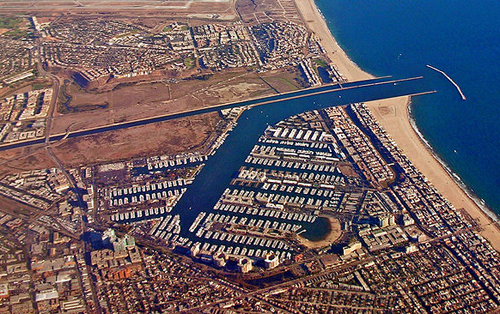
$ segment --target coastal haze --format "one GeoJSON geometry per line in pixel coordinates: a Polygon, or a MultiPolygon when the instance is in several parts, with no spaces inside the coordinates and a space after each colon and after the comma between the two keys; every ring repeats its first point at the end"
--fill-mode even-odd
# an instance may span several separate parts
{"type": "MultiPolygon", "coordinates": [[[[497,220],[434,152],[438,153],[468,183],[474,171],[460,172],[461,162],[473,170],[478,161],[468,159],[467,138],[477,138],[465,125],[471,122],[453,112],[464,112],[480,102],[475,88],[458,72],[447,47],[452,47],[464,65],[469,48],[461,51],[453,25],[475,30],[459,38],[481,33],[472,19],[485,8],[479,5],[463,19],[467,4],[452,11],[456,16],[441,20],[439,4],[382,1],[380,6],[360,1],[240,0],[230,1],[0,1],[0,183],[0,311],[15,313],[379,313],[493,313],[500,308],[500,232],[497,220]],[[438,144],[448,134],[460,134],[450,146],[438,144]],[[431,40],[417,38],[415,32],[425,34],[433,24],[431,40]],[[419,128],[433,146],[432,150],[419,132],[419,128]],[[423,27],[413,27],[419,17],[423,27]]],[[[473,184],[473,189],[496,210],[494,199],[473,184]]],[[[496,175],[494,166],[486,178],[496,175]]],[[[482,121],[469,112],[472,121],[482,121]]]]}
{"type": "Polygon", "coordinates": [[[14,1],[2,0],[0,3],[0,10],[7,10],[14,11],[18,10],[22,11],[28,9],[45,11],[43,10],[70,10],[74,9],[81,10],[92,10],[96,11],[105,10],[141,10],[184,9],[189,9],[193,3],[231,3],[231,0],[185,0],[169,1],[141,0],[119,1],[109,0],[91,1],[81,0],[83,1],[51,0],[28,0],[14,1]]]}

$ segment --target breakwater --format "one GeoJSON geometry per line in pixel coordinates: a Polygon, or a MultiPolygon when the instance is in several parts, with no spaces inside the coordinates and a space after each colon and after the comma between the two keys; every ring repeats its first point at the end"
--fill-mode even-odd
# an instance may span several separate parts
{"type": "Polygon", "coordinates": [[[462,99],[462,100],[466,100],[466,98],[459,85],[447,74],[445,72],[430,65],[425,65],[429,68],[439,73],[440,73],[452,83],[455,87],[459,93],[462,99]]]}

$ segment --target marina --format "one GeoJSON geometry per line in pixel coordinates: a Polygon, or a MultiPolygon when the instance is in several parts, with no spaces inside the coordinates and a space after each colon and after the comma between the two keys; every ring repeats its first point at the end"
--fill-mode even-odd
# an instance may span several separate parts
{"type": "MultiPolygon", "coordinates": [[[[364,196],[363,189],[372,188],[364,179],[353,175],[352,162],[353,149],[366,150],[362,147],[354,147],[344,139],[352,138],[356,143],[362,140],[356,133],[340,132],[348,124],[336,125],[337,114],[332,114],[328,108],[339,106],[354,99],[368,99],[397,96],[403,94],[427,94],[420,84],[421,77],[396,81],[380,79],[359,83],[345,83],[342,88],[333,91],[323,90],[313,95],[287,97],[273,96],[257,109],[250,107],[243,112],[236,126],[226,135],[213,155],[165,156],[153,157],[123,166],[109,166],[109,176],[116,176],[116,168],[127,172],[134,184],[111,186],[99,192],[107,205],[111,221],[126,224],[138,224],[151,227],[146,234],[158,244],[177,248],[186,254],[213,261],[219,253],[254,259],[262,259],[272,252],[281,262],[303,251],[297,241],[304,238],[317,242],[327,236],[337,218],[349,223],[355,216],[364,196]],[[176,177],[182,173],[190,173],[188,177],[176,177]],[[162,176],[174,176],[168,179],[161,179],[162,176]]],[[[387,208],[394,206],[389,199],[387,208]]]]}

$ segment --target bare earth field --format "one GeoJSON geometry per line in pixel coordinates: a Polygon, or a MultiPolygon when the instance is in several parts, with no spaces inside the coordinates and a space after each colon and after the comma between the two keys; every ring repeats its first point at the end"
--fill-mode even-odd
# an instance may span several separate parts
{"type": "Polygon", "coordinates": [[[112,160],[123,159],[152,155],[173,154],[195,150],[210,134],[219,120],[218,113],[210,113],[197,116],[173,120],[144,126],[104,133],[97,135],[67,140],[54,147],[54,151],[64,164],[74,166],[83,164],[96,163],[112,160]]]}
{"type": "Polygon", "coordinates": [[[89,128],[108,124],[185,111],[207,106],[244,100],[250,98],[273,94],[277,91],[284,92],[298,89],[300,86],[295,82],[293,73],[271,72],[261,78],[257,74],[245,71],[235,71],[224,73],[219,73],[205,81],[196,79],[172,84],[164,81],[144,82],[125,87],[116,86],[113,90],[106,92],[87,92],[74,84],[69,85],[66,92],[72,97],[69,107],[84,110],[90,104],[94,110],[81,112],[58,114],[54,116],[51,133],[55,134],[89,128]],[[96,105],[100,105],[105,108],[99,109],[96,105]]]}
{"type": "Polygon", "coordinates": [[[260,23],[271,22],[275,20],[290,21],[299,24],[304,24],[293,0],[282,0],[278,1],[272,0],[264,0],[260,1],[248,0],[238,0],[236,3],[237,10],[244,21],[248,23],[260,23]]]}
{"type": "MultiPolygon", "coordinates": [[[[66,139],[52,145],[53,151],[63,163],[68,168],[86,164],[93,164],[102,162],[154,155],[169,154],[198,150],[206,138],[210,135],[220,118],[216,112],[153,124],[73,139],[66,139]]],[[[43,147],[39,147],[13,149],[3,152],[0,161],[0,178],[8,174],[36,169],[49,168],[56,166],[43,147]]]]}
{"type": "Polygon", "coordinates": [[[32,170],[55,167],[55,164],[42,146],[34,146],[27,148],[17,148],[2,152],[0,156],[0,178],[2,178],[8,174],[32,170]]]}

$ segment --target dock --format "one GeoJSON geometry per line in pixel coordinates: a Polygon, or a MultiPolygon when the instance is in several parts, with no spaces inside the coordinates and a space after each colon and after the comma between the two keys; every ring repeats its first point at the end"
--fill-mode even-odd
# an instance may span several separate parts
{"type": "Polygon", "coordinates": [[[459,93],[462,99],[462,100],[466,100],[466,98],[464,94],[458,84],[450,77],[443,71],[436,68],[430,65],[425,65],[429,68],[440,73],[444,76],[455,86],[459,93]]]}

